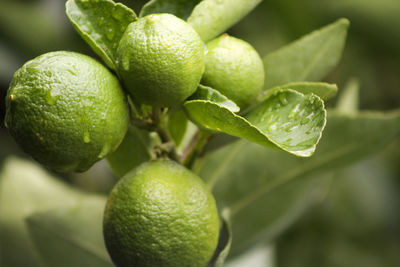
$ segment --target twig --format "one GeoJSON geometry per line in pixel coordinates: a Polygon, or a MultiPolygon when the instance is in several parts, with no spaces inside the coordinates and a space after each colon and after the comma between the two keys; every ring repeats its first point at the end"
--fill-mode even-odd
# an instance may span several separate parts
{"type": "Polygon", "coordinates": [[[207,144],[210,138],[213,134],[213,132],[209,131],[199,130],[199,132],[194,135],[188,146],[185,150],[186,157],[181,161],[183,161],[183,165],[190,169],[194,166],[195,161],[197,157],[200,157],[203,153],[205,145],[207,144]]]}

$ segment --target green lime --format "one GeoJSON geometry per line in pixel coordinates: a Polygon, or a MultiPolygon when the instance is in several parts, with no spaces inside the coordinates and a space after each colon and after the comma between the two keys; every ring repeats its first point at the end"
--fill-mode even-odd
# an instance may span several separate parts
{"type": "Polygon", "coordinates": [[[10,133],[23,150],[29,154],[37,161],[51,169],[59,172],[76,171],[85,171],[116,148],[122,140],[126,132],[129,120],[127,103],[124,94],[116,77],[106,68],[95,60],[87,56],[71,52],[59,51],[42,55],[26,63],[15,73],[6,97],[6,112],[5,123],[10,133]]]}
{"type": "Polygon", "coordinates": [[[141,165],[124,176],[114,188],[110,195],[105,209],[103,229],[106,245],[113,261],[118,267],[129,267],[133,266],[148,267],[205,267],[212,256],[218,243],[219,227],[219,220],[215,200],[202,180],[184,167],[172,161],[153,161],[141,165]]]}
{"type": "Polygon", "coordinates": [[[261,91],[264,84],[264,68],[263,63],[259,55],[251,45],[244,41],[225,34],[207,44],[206,67],[202,81],[202,84],[209,86],[219,91],[239,105],[242,109],[248,106],[261,91]]]}
{"type": "Polygon", "coordinates": [[[204,45],[199,36],[191,26],[184,21],[170,14],[153,14],[148,16],[141,18],[129,25],[121,39],[117,51],[117,63],[120,74],[129,93],[137,100],[142,103],[157,106],[172,106],[177,105],[192,94],[197,88],[204,70],[204,45]]]}

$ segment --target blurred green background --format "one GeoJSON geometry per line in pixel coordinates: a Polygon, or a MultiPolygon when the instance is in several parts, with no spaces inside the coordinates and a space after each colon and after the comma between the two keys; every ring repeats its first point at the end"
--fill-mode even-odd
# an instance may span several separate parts
{"type": "MultiPolygon", "coordinates": [[[[318,266],[331,267],[361,266],[365,267],[374,266],[400,267],[400,140],[397,140],[381,152],[335,174],[328,192],[293,226],[271,247],[261,249],[267,255],[252,266],[306,267],[318,266]]],[[[360,85],[360,109],[386,111],[400,108],[400,0],[394,0],[264,0],[250,15],[229,30],[230,34],[243,39],[252,44],[262,56],[292,41],[341,17],[347,17],[351,23],[346,46],[341,62],[325,80],[339,85],[339,91],[350,81],[356,79],[360,85]]],[[[58,50],[69,50],[95,56],[73,29],[64,12],[65,0],[0,0],[0,121],[4,120],[6,90],[14,72],[28,60],[46,52],[58,50]]],[[[104,162],[100,162],[87,173],[63,175],[63,179],[78,186],[84,190],[99,192],[107,192],[115,181],[111,173],[104,162]]],[[[27,158],[19,149],[9,136],[1,122],[0,133],[0,163],[11,154],[27,158]]],[[[131,7],[138,13],[145,1],[133,0],[120,1],[131,7]]],[[[327,103],[328,108],[335,106],[335,99],[327,103]]]]}

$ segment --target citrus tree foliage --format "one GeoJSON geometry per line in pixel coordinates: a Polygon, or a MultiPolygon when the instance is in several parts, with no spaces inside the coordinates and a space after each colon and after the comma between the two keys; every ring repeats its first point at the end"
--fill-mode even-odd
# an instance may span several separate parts
{"type": "MultiPolygon", "coordinates": [[[[127,96],[131,122],[124,138],[116,150],[106,156],[109,166],[117,177],[122,177],[135,167],[154,159],[169,158],[188,168],[202,179],[215,198],[220,218],[220,229],[218,245],[208,266],[223,266],[226,261],[245,252],[261,241],[272,241],[303,214],[314,202],[316,197],[328,187],[332,173],[379,150],[400,135],[400,112],[366,112],[357,110],[358,91],[353,87],[347,90],[336,108],[326,110],[325,101],[335,96],[338,90],[337,85],[321,81],[337,66],[345,44],[349,23],[348,19],[339,19],[296,40],[262,57],[265,79],[262,91],[248,106],[242,107],[214,88],[198,83],[193,94],[177,104],[166,107],[141,103],[132,95],[127,96]]],[[[106,196],[85,193],[60,181],[33,163],[17,159],[7,159],[0,174],[0,266],[113,266],[103,241],[102,222],[106,196]]],[[[118,47],[127,29],[146,16],[157,13],[169,13],[183,20],[195,30],[203,42],[208,42],[218,37],[243,18],[259,4],[262,0],[152,0],[135,12],[129,7],[111,0],[67,0],[66,13],[74,28],[126,88],[120,67],[118,47]]],[[[13,102],[13,95],[8,95],[8,101],[13,102]]]]}

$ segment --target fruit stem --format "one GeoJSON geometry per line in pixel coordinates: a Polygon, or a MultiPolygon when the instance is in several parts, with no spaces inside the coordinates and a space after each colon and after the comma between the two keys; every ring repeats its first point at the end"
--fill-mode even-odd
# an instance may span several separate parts
{"type": "Polygon", "coordinates": [[[168,127],[168,116],[166,110],[161,108],[154,107],[153,110],[152,114],[153,122],[155,126],[155,130],[159,136],[161,140],[163,149],[164,148],[169,148],[166,151],[169,158],[176,161],[180,164],[180,158],[176,150],[176,146],[169,132],[168,127]]]}

